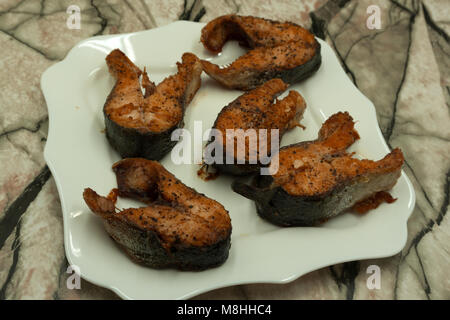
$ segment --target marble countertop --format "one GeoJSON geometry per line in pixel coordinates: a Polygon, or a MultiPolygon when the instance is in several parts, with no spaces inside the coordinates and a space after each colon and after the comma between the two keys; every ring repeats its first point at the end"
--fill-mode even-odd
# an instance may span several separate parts
{"type": "Polygon", "coordinates": [[[308,1],[280,0],[168,0],[2,0],[0,4],[0,94],[0,157],[2,165],[0,172],[0,299],[117,299],[115,293],[82,280],[80,289],[69,289],[66,284],[68,263],[64,253],[62,212],[54,181],[42,155],[48,129],[47,107],[40,88],[40,76],[45,69],[64,58],[68,51],[80,40],[96,35],[132,32],[161,26],[180,19],[206,22],[220,15],[234,13],[291,21],[311,29],[316,35],[325,39],[334,49],[349,77],[376,106],[379,124],[390,147],[401,147],[406,159],[404,169],[413,183],[417,197],[416,207],[408,223],[408,238],[405,248],[398,254],[389,258],[350,262],[320,269],[285,285],[263,284],[242,285],[215,290],[196,298],[209,299],[450,299],[450,220],[449,215],[450,143],[450,19],[450,3],[446,0],[316,0],[308,1]],[[366,286],[368,265],[379,265],[381,273],[381,289],[369,290],[366,286]],[[77,5],[81,11],[81,29],[68,29],[66,22],[69,16],[66,10],[70,5],[77,5]],[[378,11],[381,24],[379,30],[373,20],[378,11]],[[367,9],[375,4],[376,12],[367,9]]]}

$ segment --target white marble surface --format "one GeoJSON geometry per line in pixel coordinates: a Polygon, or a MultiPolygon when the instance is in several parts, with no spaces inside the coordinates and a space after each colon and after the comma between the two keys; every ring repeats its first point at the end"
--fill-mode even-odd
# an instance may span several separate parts
{"type": "Polygon", "coordinates": [[[408,223],[408,241],[402,252],[390,258],[345,263],[315,271],[285,285],[253,284],[220,289],[195,297],[206,299],[450,299],[450,224],[448,215],[449,197],[450,137],[449,115],[450,95],[450,3],[446,0],[398,1],[378,0],[329,1],[211,0],[106,0],[2,0],[0,4],[0,87],[0,157],[2,164],[0,175],[0,299],[113,299],[118,297],[109,291],[82,280],[80,289],[69,290],[66,285],[67,267],[63,245],[62,216],[56,187],[42,155],[48,129],[47,109],[39,85],[41,73],[52,64],[64,58],[70,48],[81,40],[95,35],[130,32],[162,26],[178,19],[206,21],[223,14],[236,13],[296,22],[323,36],[335,50],[349,76],[366,96],[374,102],[382,131],[391,147],[401,147],[406,157],[405,170],[413,183],[417,194],[416,208],[408,223]],[[366,28],[367,7],[374,4],[380,6],[382,27],[379,31],[366,28]],[[66,27],[67,7],[74,4],[81,8],[81,30],[70,30],[66,27]],[[381,268],[381,290],[369,290],[366,285],[368,266],[373,264],[381,268]]]}

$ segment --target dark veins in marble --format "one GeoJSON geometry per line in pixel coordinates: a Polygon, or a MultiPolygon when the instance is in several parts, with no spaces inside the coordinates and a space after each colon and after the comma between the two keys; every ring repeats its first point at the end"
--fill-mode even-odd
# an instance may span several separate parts
{"type": "Polygon", "coordinates": [[[202,0],[184,0],[183,9],[183,10],[179,17],[179,20],[188,20],[198,22],[205,15],[206,11],[205,7],[202,4],[202,0]]]}
{"type": "Polygon", "coordinates": [[[95,0],[90,0],[90,3],[92,7],[95,11],[98,17],[99,19],[100,17],[100,25],[101,27],[99,31],[94,34],[94,36],[102,34],[106,28],[108,23],[107,18],[103,16],[103,15],[99,9],[99,8],[95,2],[95,0]]]}
{"type": "Polygon", "coordinates": [[[0,251],[3,247],[6,240],[13,231],[16,230],[15,238],[12,247],[17,249],[14,250],[13,262],[8,273],[7,279],[3,284],[0,290],[0,300],[5,299],[5,292],[11,278],[14,273],[17,264],[20,247],[20,243],[19,239],[20,235],[20,224],[19,220],[22,215],[27,209],[31,202],[35,199],[45,183],[50,178],[51,174],[47,166],[46,165],[37,177],[28,185],[22,193],[7,209],[2,220],[0,222],[0,251]]]}

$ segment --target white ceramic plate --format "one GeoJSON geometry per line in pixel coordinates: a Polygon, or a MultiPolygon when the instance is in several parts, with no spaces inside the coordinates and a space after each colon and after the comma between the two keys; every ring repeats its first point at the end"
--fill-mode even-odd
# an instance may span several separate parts
{"type": "MultiPolygon", "coordinates": [[[[286,283],[314,270],[325,266],[347,261],[390,256],[400,251],[405,244],[407,236],[407,220],[414,207],[415,195],[408,177],[403,173],[391,194],[399,200],[389,205],[385,204],[365,215],[343,214],[318,227],[298,228],[282,228],[269,224],[258,217],[253,203],[233,192],[230,187],[232,179],[224,176],[214,181],[205,182],[197,177],[198,165],[174,165],[169,154],[163,159],[162,164],[186,184],[220,202],[228,209],[232,219],[232,245],[228,260],[220,267],[200,272],[182,272],[174,270],[155,270],[135,264],[119,249],[106,233],[99,218],[90,212],[82,198],[83,188],[90,187],[104,195],[117,185],[110,166],[120,158],[109,145],[104,134],[103,104],[113,85],[113,80],[108,73],[104,58],[112,49],[121,48],[140,68],[147,66],[150,78],[157,83],[167,76],[176,72],[175,64],[187,50],[220,64],[229,63],[244,52],[235,42],[227,44],[222,54],[216,57],[206,52],[199,41],[202,23],[176,22],[161,28],[130,34],[97,37],[85,40],[74,47],[63,61],[52,66],[42,75],[41,84],[49,110],[50,124],[48,140],[45,149],[45,158],[57,184],[63,210],[66,254],[70,263],[80,268],[82,277],[93,283],[111,289],[123,298],[134,299],[175,299],[188,298],[215,288],[247,283],[286,283]]],[[[322,46],[322,65],[316,74],[305,81],[292,87],[304,96],[308,105],[303,123],[307,130],[296,128],[283,137],[283,145],[315,138],[322,122],[336,111],[348,111],[357,122],[356,126],[361,138],[352,148],[359,156],[371,159],[380,159],[389,151],[378,126],[374,106],[348,79],[331,48],[324,42],[319,40],[322,46]]],[[[185,118],[185,128],[192,130],[194,120],[202,120],[203,130],[210,128],[221,108],[238,96],[242,92],[223,89],[204,74],[202,86],[188,108],[185,118]]],[[[139,203],[122,199],[118,203],[118,207],[135,206],[139,203]]]]}

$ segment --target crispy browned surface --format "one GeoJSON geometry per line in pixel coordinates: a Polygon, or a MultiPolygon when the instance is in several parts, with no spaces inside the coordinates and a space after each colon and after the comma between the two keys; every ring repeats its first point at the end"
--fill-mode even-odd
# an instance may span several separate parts
{"type": "Polygon", "coordinates": [[[319,45],[312,34],[304,28],[289,22],[280,22],[248,16],[226,15],[215,19],[208,23],[202,30],[201,40],[206,48],[216,53],[220,52],[226,41],[231,40],[238,40],[242,44],[252,49],[248,52],[234,61],[230,66],[223,68],[202,59],[203,70],[209,75],[227,87],[247,90],[258,84],[259,78],[268,76],[281,77],[283,70],[290,70],[307,63],[318,53],[319,45]]]}
{"type": "MultiPolygon", "coordinates": [[[[301,47],[298,43],[290,42],[271,48],[262,47],[251,50],[237,59],[227,67],[221,68],[217,65],[205,60],[201,60],[203,69],[206,73],[226,86],[230,88],[235,88],[235,82],[243,83],[246,78],[251,74],[256,74],[268,70],[272,70],[283,69],[288,70],[300,65],[303,65],[313,57],[315,53],[315,46],[307,44],[301,47]]],[[[244,89],[240,85],[237,89],[244,89]]]]}
{"type": "Polygon", "coordinates": [[[294,41],[304,41],[311,44],[314,44],[314,36],[307,30],[293,23],[287,22],[279,22],[266,19],[249,16],[240,16],[231,14],[222,16],[215,19],[208,23],[202,30],[201,40],[205,47],[211,51],[217,53],[221,51],[224,44],[229,40],[239,40],[243,44],[251,48],[260,47],[273,47],[283,43],[294,41]]]}
{"type": "Polygon", "coordinates": [[[214,128],[219,130],[222,134],[222,139],[223,150],[227,150],[227,146],[234,145],[234,155],[237,160],[239,152],[245,156],[245,161],[248,161],[250,156],[257,158],[260,150],[259,145],[265,144],[267,149],[270,153],[271,139],[270,129],[278,129],[280,139],[286,130],[290,129],[298,125],[306,108],[306,103],[300,94],[295,91],[290,91],[288,95],[281,100],[273,100],[289,86],[280,79],[273,79],[266,82],[262,85],[240,96],[224,108],[222,110],[215,121],[214,128]],[[245,144],[241,145],[245,150],[238,150],[238,145],[237,140],[239,136],[243,137],[246,129],[255,129],[257,140],[256,148],[249,147],[249,139],[245,139],[245,144]],[[259,139],[259,129],[267,129],[267,139],[259,139]],[[227,129],[240,129],[245,130],[238,133],[234,136],[227,133],[227,129]]]}
{"type": "MultiPolygon", "coordinates": [[[[355,140],[359,138],[358,134],[354,129],[354,122],[349,114],[340,112],[330,117],[323,125],[320,131],[318,140],[286,147],[281,149],[278,157],[279,161],[279,169],[273,176],[275,185],[280,186],[289,194],[295,196],[322,196],[328,194],[339,185],[353,183],[357,181],[369,181],[371,177],[376,176],[393,174],[398,178],[404,159],[400,149],[395,149],[381,160],[377,161],[355,159],[345,151],[355,140]]],[[[383,186],[383,190],[389,190],[393,185],[383,186]]],[[[381,190],[373,190],[376,192],[381,190]]]]}
{"type": "Polygon", "coordinates": [[[104,106],[106,114],[114,122],[123,127],[136,129],[140,132],[162,132],[177,125],[182,119],[185,106],[190,102],[200,86],[200,76],[202,69],[199,59],[193,53],[185,53],[182,57],[182,63],[177,63],[178,73],[168,77],[156,86],[149,79],[144,69],[144,73],[128,59],[124,53],[116,49],[107,56],[106,60],[110,73],[116,79],[116,83],[109,96],[104,106]],[[143,95],[139,79],[142,74],[142,86],[145,91],[143,95]]]}
{"type": "Polygon", "coordinates": [[[163,247],[169,249],[174,245],[185,247],[190,246],[197,247],[212,246],[229,237],[231,232],[231,221],[227,211],[220,203],[205,196],[186,186],[157,162],[138,158],[130,158],[118,162],[113,166],[118,182],[119,196],[131,197],[146,202],[148,206],[140,208],[133,208],[116,211],[113,203],[110,199],[100,196],[91,189],[85,189],[83,196],[90,209],[104,219],[111,225],[117,223],[144,231],[151,231],[156,233],[163,247]]]}
{"type": "Polygon", "coordinates": [[[355,129],[352,117],[346,112],[340,112],[331,116],[323,125],[316,140],[302,142],[281,148],[278,154],[272,157],[269,171],[271,175],[264,175],[256,176],[250,185],[237,180],[233,182],[232,189],[236,192],[247,198],[255,201],[257,212],[261,217],[277,225],[284,226],[311,226],[319,224],[360,203],[364,210],[368,207],[373,208],[379,204],[381,200],[391,200],[387,197],[383,196],[377,198],[374,194],[391,189],[396,183],[401,174],[401,168],[404,161],[401,149],[395,149],[379,161],[365,160],[359,160],[352,157],[354,153],[347,153],[346,149],[354,143],[360,137],[355,129]]]}

